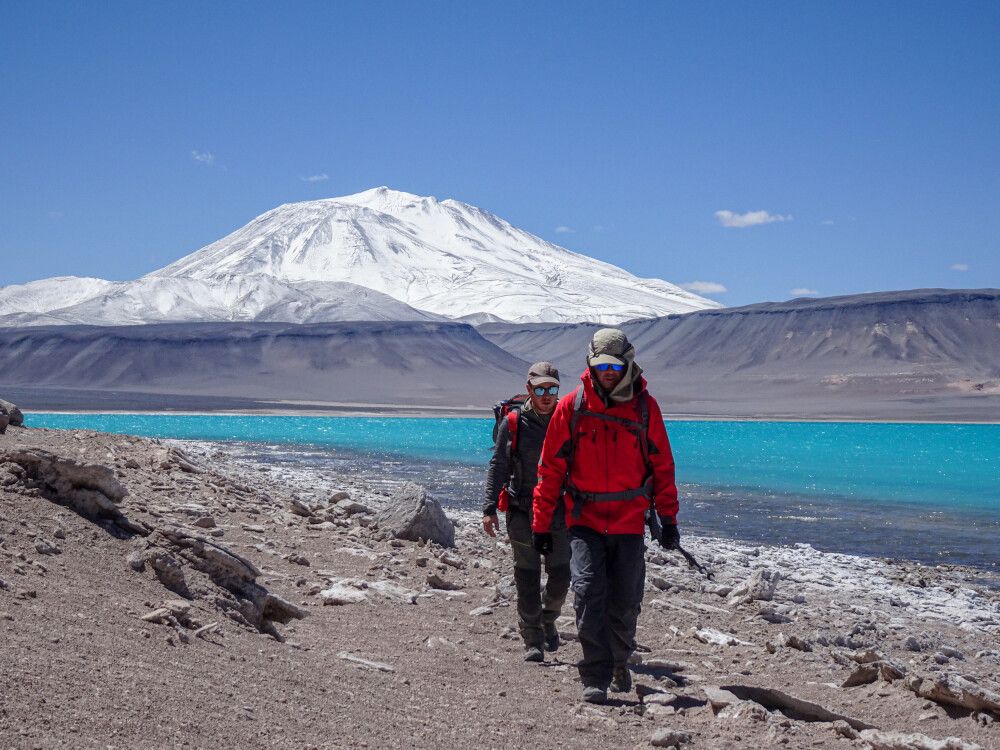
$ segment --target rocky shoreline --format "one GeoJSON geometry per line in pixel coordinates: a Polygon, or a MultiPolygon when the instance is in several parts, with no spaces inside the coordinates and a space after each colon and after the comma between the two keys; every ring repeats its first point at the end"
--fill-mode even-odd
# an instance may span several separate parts
{"type": "Polygon", "coordinates": [[[14,687],[0,691],[0,746],[15,748],[93,747],[596,747],[972,749],[1000,747],[1000,594],[977,583],[975,570],[923,566],[824,553],[805,545],[770,547],[686,536],[683,544],[715,574],[710,581],[676,556],[648,549],[647,588],[633,669],[638,690],[599,707],[580,704],[571,605],[559,623],[565,645],[542,666],[523,663],[514,624],[509,547],[483,536],[476,513],[446,511],[413,487],[384,491],[353,477],[253,463],[218,444],[150,440],[98,433],[9,427],[0,438],[0,684],[14,687]]]}

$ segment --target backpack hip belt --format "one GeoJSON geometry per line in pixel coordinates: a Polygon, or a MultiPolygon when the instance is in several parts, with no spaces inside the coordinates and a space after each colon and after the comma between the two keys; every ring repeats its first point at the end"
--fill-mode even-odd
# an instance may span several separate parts
{"type": "Polygon", "coordinates": [[[644,483],[642,487],[616,492],[595,493],[582,491],[567,481],[565,488],[566,492],[571,496],[574,502],[572,513],[572,518],[579,518],[581,514],[584,503],[601,502],[619,502],[631,500],[641,497],[652,503],[653,498],[652,487],[652,480],[650,476],[644,483]]]}

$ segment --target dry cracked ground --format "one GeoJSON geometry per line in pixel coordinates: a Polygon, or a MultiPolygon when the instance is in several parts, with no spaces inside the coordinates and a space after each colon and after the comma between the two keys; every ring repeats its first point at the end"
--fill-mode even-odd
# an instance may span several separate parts
{"type": "Polygon", "coordinates": [[[65,432],[10,427],[0,438],[0,748],[447,748],[587,747],[951,749],[1000,747],[1000,595],[976,583],[975,571],[926,567],[823,553],[808,547],[752,547],[718,539],[685,539],[686,546],[716,574],[711,582],[676,556],[648,550],[647,588],[633,667],[636,690],[599,707],[580,703],[571,603],[560,623],[565,645],[542,665],[524,663],[514,624],[509,548],[484,537],[473,514],[447,513],[412,486],[380,491],[348,476],[251,463],[223,445],[167,442],[79,431],[65,432]],[[402,539],[423,535],[444,542],[402,539]]]}

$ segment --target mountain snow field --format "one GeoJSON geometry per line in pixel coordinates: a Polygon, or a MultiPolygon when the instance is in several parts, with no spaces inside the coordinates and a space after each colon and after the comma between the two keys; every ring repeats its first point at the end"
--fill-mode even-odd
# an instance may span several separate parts
{"type": "Polygon", "coordinates": [[[280,205],[225,237],[161,269],[135,281],[113,282],[93,278],[59,277],[0,288],[0,323],[7,325],[91,324],[110,325],[197,321],[326,322],[357,320],[445,320],[531,322],[593,322],[607,324],[722,306],[660,279],[641,279],[617,267],[549,243],[482,209],[451,199],[441,201],[381,187],[344,197],[280,205]]]}

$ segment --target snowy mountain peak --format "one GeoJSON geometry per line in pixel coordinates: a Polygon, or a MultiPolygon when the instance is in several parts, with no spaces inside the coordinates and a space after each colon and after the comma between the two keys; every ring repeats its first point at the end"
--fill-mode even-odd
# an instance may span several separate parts
{"type": "MultiPolygon", "coordinates": [[[[344,315],[378,316],[380,306],[387,308],[382,318],[416,319],[439,318],[525,322],[597,322],[606,324],[721,306],[660,279],[641,279],[617,267],[562,248],[517,228],[490,212],[456,200],[421,196],[381,186],[343,197],[284,204],[261,215],[233,233],[137,281],[94,288],[93,299],[85,299],[78,283],[72,296],[73,322],[95,314],[102,323],[120,317],[134,323],[144,315],[142,300],[146,298],[151,320],[264,320],[293,321],[308,314],[309,320],[345,320],[344,315]]],[[[0,288],[0,318],[12,312],[27,312],[26,306],[6,310],[0,288]]],[[[33,313],[42,312],[37,302],[30,306],[33,313]]]]}

